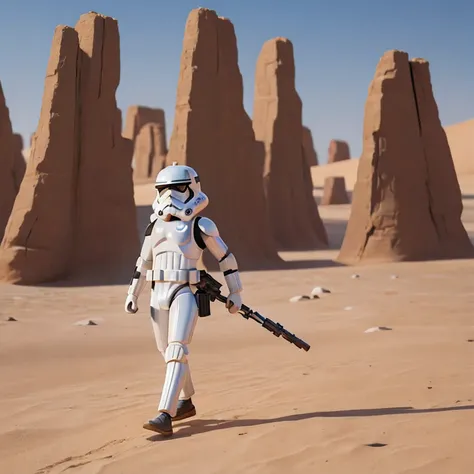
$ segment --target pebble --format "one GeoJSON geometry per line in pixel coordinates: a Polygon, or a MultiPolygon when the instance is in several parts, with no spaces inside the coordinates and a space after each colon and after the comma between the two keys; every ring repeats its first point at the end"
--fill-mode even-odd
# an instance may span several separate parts
{"type": "Polygon", "coordinates": [[[11,317],[6,318],[6,321],[11,322],[15,322],[18,320],[16,319],[15,318],[10,316],[11,317]]]}
{"type": "Polygon", "coordinates": [[[309,296],[305,295],[300,295],[289,298],[291,299],[288,300],[293,303],[311,299],[309,296]]]}
{"type": "Polygon", "coordinates": [[[391,277],[389,278],[394,279],[398,279],[399,278],[398,275],[391,275],[391,277]]]}
{"type": "Polygon", "coordinates": [[[360,278],[360,275],[358,274],[354,274],[350,277],[353,279],[357,279],[360,278]]]}
{"type": "Polygon", "coordinates": [[[327,289],[322,287],[315,287],[311,292],[311,296],[318,295],[326,293],[331,293],[330,290],[327,289]]]}
{"type": "Polygon", "coordinates": [[[98,325],[98,323],[92,320],[86,319],[84,320],[78,321],[73,325],[82,326],[94,326],[98,325]]]}
{"type": "Polygon", "coordinates": [[[345,309],[343,310],[349,311],[353,309],[353,307],[351,306],[347,306],[343,308],[345,309]]]}
{"type": "Polygon", "coordinates": [[[381,326],[383,327],[373,327],[368,329],[363,332],[367,333],[371,333],[381,331],[389,331],[393,329],[391,328],[385,327],[381,326]]]}

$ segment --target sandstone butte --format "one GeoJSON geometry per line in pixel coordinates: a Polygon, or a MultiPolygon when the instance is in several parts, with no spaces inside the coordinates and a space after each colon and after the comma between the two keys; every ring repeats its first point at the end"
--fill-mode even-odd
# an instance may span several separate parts
{"type": "Polygon", "coordinates": [[[121,136],[121,118],[115,102],[115,91],[118,85],[120,68],[118,24],[114,19],[91,12],[81,16],[75,28],[60,26],[56,28],[47,69],[40,117],[25,175],[8,224],[0,253],[0,276],[6,281],[22,284],[33,284],[61,279],[70,276],[119,277],[130,272],[139,251],[139,239],[137,231],[131,167],[132,143],[121,136]]]}
{"type": "Polygon", "coordinates": [[[350,151],[349,144],[345,141],[333,139],[330,142],[328,149],[328,158],[327,162],[328,164],[350,159],[350,151]]]}
{"type": "Polygon", "coordinates": [[[162,124],[154,123],[146,123],[140,130],[135,139],[134,150],[134,180],[145,180],[150,179],[155,180],[157,175],[161,169],[165,166],[167,153],[164,128],[162,124]]]}
{"type": "MultiPolygon", "coordinates": [[[[191,11],[186,22],[177,91],[175,119],[167,160],[168,165],[174,161],[193,167],[199,174],[203,190],[209,197],[210,203],[203,214],[215,221],[222,237],[236,257],[241,269],[271,268],[283,263],[278,254],[269,224],[263,187],[263,149],[255,140],[252,123],[243,106],[243,85],[238,63],[237,43],[233,25],[228,19],[218,17],[215,11],[199,8],[191,11]]],[[[204,265],[209,269],[217,268],[215,261],[205,252],[204,265]]]]}
{"type": "Polygon", "coordinates": [[[346,188],[345,179],[343,176],[333,176],[325,178],[324,184],[323,193],[321,205],[330,205],[349,204],[350,201],[347,192],[346,188]]]}
{"type": "Polygon", "coordinates": [[[15,142],[9,112],[6,102],[1,83],[0,84],[0,239],[3,237],[11,211],[13,207],[16,195],[18,190],[16,173],[17,163],[16,165],[15,142]]]}
{"type": "Polygon", "coordinates": [[[144,106],[134,105],[128,107],[126,114],[125,125],[123,132],[123,136],[133,141],[134,142],[142,127],[149,123],[154,123],[162,126],[164,135],[164,141],[166,144],[166,130],[165,113],[163,109],[146,107],[144,106]]]}
{"type": "Polygon", "coordinates": [[[262,142],[265,150],[264,184],[271,225],[276,242],[281,250],[303,250],[327,247],[328,238],[313,195],[313,186],[310,175],[310,168],[304,153],[302,143],[303,130],[302,119],[302,103],[295,87],[295,70],[293,46],[287,38],[275,38],[264,43],[257,61],[255,80],[255,89],[253,119],[253,124],[256,140],[262,142]]]}
{"type": "Polygon", "coordinates": [[[379,261],[419,261],[432,259],[474,257],[474,250],[461,221],[462,198],[445,132],[441,125],[432,88],[428,62],[421,59],[409,60],[408,53],[392,50],[384,54],[377,66],[374,78],[370,85],[365,110],[362,155],[359,162],[357,180],[354,188],[351,213],[338,261],[349,264],[379,261]]]}
{"type": "Polygon", "coordinates": [[[303,152],[307,163],[310,167],[319,165],[317,153],[315,149],[311,130],[307,127],[303,126],[303,152]]]}

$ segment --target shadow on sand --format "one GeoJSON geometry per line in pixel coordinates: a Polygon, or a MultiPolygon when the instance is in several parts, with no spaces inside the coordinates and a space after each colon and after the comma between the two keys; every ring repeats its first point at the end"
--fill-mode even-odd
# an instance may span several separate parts
{"type": "MultiPolygon", "coordinates": [[[[318,418],[341,418],[402,415],[424,414],[454,411],[474,410],[474,405],[467,405],[463,406],[455,406],[434,408],[418,409],[411,407],[396,407],[369,409],[360,409],[332,411],[315,412],[296,414],[276,418],[264,419],[241,419],[229,420],[207,419],[198,419],[187,421],[177,422],[175,425],[178,429],[172,438],[180,438],[187,437],[211,431],[233,428],[237,427],[242,428],[270,424],[286,422],[296,422],[309,419],[318,418]]],[[[159,435],[153,435],[147,438],[150,441],[161,441],[166,439],[159,435]]]]}

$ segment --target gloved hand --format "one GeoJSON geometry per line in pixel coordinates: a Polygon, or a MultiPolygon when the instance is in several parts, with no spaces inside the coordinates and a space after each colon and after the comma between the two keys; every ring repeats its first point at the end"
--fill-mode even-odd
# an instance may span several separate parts
{"type": "Polygon", "coordinates": [[[125,311],[128,313],[133,314],[137,312],[138,310],[138,306],[137,297],[129,294],[126,299],[125,306],[125,311]]]}
{"type": "Polygon", "coordinates": [[[227,298],[226,307],[231,314],[233,314],[240,310],[242,304],[242,300],[240,294],[241,293],[231,293],[227,298]]]}

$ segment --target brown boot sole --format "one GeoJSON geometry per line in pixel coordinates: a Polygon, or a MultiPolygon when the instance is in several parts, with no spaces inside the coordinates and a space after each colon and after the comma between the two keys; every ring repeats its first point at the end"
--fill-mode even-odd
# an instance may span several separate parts
{"type": "Polygon", "coordinates": [[[173,431],[166,431],[161,429],[156,425],[148,422],[143,425],[143,427],[144,429],[152,431],[160,434],[166,437],[169,437],[173,435],[173,431]]]}
{"type": "Polygon", "coordinates": [[[172,418],[172,421],[178,421],[192,417],[196,415],[196,410],[194,407],[193,409],[189,411],[178,416],[178,415],[172,418]]]}

